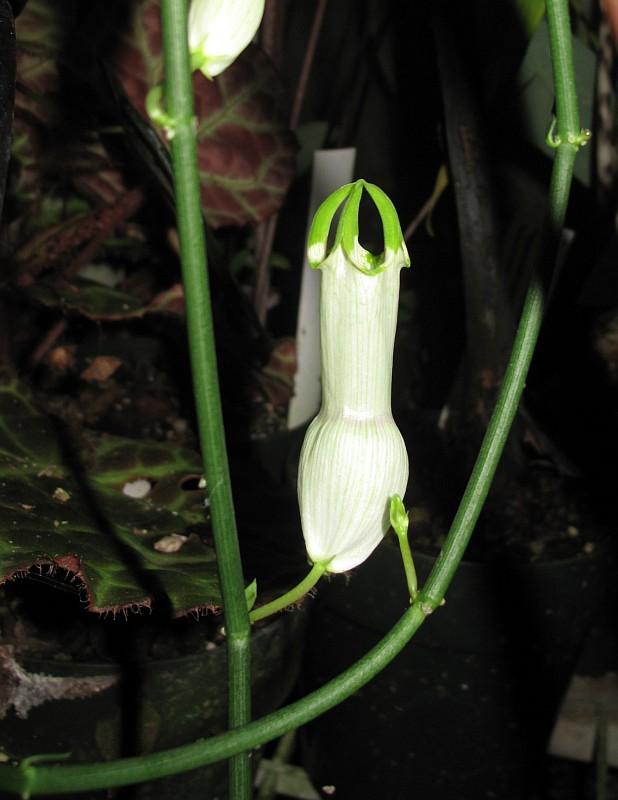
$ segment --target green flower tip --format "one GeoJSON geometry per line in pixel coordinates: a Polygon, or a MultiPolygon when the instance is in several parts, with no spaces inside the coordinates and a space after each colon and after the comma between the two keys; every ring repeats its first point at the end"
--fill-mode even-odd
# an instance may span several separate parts
{"type": "Polygon", "coordinates": [[[409,522],[409,518],[402,500],[398,495],[391,496],[390,507],[390,523],[399,538],[405,538],[407,534],[409,522]]]}
{"type": "Polygon", "coordinates": [[[354,183],[346,184],[338,189],[325,199],[316,212],[309,234],[307,248],[309,262],[312,268],[318,268],[329,254],[328,239],[333,219],[339,208],[343,205],[332,250],[340,246],[348,258],[358,269],[367,274],[379,274],[394,258],[409,267],[410,261],[395,207],[386,194],[377,186],[360,179],[354,183]],[[377,208],[382,224],[384,244],[384,252],[376,255],[362,247],[359,240],[359,228],[358,215],[363,191],[367,192],[377,208]]]}
{"type": "Polygon", "coordinates": [[[257,598],[257,582],[255,578],[245,589],[245,595],[247,606],[247,610],[250,611],[252,610],[256,602],[257,598]]]}

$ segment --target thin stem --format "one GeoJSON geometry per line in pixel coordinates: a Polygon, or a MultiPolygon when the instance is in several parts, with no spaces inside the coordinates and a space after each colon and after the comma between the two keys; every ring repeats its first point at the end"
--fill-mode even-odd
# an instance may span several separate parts
{"type": "MultiPolygon", "coordinates": [[[[276,712],[236,729],[203,741],[141,757],[122,759],[105,763],[64,766],[29,766],[27,776],[17,767],[0,764],[0,789],[20,794],[27,789],[32,795],[66,793],[129,785],[185,771],[228,758],[276,738],[324,713],[357,691],[389,664],[411,639],[431,611],[438,606],[445,594],[471,533],[492,479],[522,392],[541,323],[543,307],[543,291],[536,277],[528,290],[512,353],[495,408],[472,474],[442,552],[418,598],[382,640],[355,664],[314,692],[276,712]]],[[[559,146],[553,166],[550,196],[550,227],[564,219],[576,148],[569,144],[559,146]]],[[[563,13],[554,16],[559,22],[559,29],[552,38],[552,59],[554,55],[554,42],[570,35],[566,0],[547,0],[548,16],[553,6],[561,5],[563,13]]],[[[567,74],[554,62],[554,81],[568,80],[567,74]]],[[[178,0],[164,0],[164,4],[179,5],[178,0]]]]}
{"type": "Polygon", "coordinates": [[[318,0],[307,44],[304,58],[296,89],[293,106],[290,118],[290,126],[292,130],[295,130],[299,122],[307,86],[323,20],[328,0],[318,0]]]}
{"type": "MultiPolygon", "coordinates": [[[[227,459],[217,369],[197,162],[196,130],[187,29],[187,0],[163,0],[161,5],[165,64],[165,93],[166,111],[173,122],[171,151],[174,173],[178,226],[190,353],[200,441],[205,468],[224,609],[228,656],[228,711],[230,728],[246,724],[251,718],[250,659],[250,631],[227,459]]],[[[251,771],[248,753],[236,755],[230,764],[230,796],[236,800],[248,800],[251,795],[251,771]]]]}
{"type": "MultiPolygon", "coordinates": [[[[426,614],[417,603],[410,607],[385,638],[351,667],[322,687],[302,699],[245,726],[202,741],[145,756],[129,758],[103,763],[68,766],[31,766],[28,786],[31,794],[57,794],[129,785],[186,771],[229,758],[235,754],[263,744],[313,719],[349,697],[383,669],[400,652],[423,622],[426,614]]],[[[18,768],[0,764],[0,788],[18,793],[26,786],[18,768]]]]}
{"type": "Polygon", "coordinates": [[[285,25],[285,11],[284,0],[266,0],[262,22],[259,31],[259,37],[260,45],[264,51],[273,62],[278,70],[281,66],[281,60],[283,41],[283,33],[285,25]]]}
{"type": "Polygon", "coordinates": [[[438,202],[449,182],[448,172],[445,164],[442,164],[439,169],[436,178],[431,194],[419,211],[406,228],[403,235],[404,241],[408,244],[419,226],[427,218],[427,230],[433,235],[431,227],[431,216],[438,202]]]}
{"type": "MultiPolygon", "coordinates": [[[[270,271],[269,267],[278,221],[278,213],[276,213],[260,224],[261,236],[259,236],[259,244],[253,302],[257,317],[263,325],[266,320],[268,309],[268,298],[270,291],[270,271]]],[[[326,6],[328,0],[318,0],[307,44],[304,58],[295,94],[292,112],[290,118],[290,129],[295,130],[299,121],[307,85],[313,61],[326,6]]]]}
{"type": "Polygon", "coordinates": [[[324,574],[326,570],[326,565],[315,563],[306,577],[290,590],[278,598],[251,611],[250,616],[251,623],[263,619],[296,603],[306,595],[317,583],[324,574]]]}
{"type": "Polygon", "coordinates": [[[268,299],[270,291],[270,271],[269,267],[278,220],[278,213],[274,213],[270,218],[260,223],[259,250],[257,263],[253,302],[256,314],[261,324],[265,323],[268,310],[268,299]]]}
{"type": "Polygon", "coordinates": [[[395,495],[391,498],[389,514],[391,525],[398,539],[405,572],[409,595],[412,603],[416,600],[418,593],[418,585],[416,571],[408,539],[409,517],[402,500],[399,495],[395,495]]]}
{"type": "Polygon", "coordinates": [[[397,532],[397,536],[404,567],[409,594],[412,602],[416,600],[418,593],[418,585],[416,571],[408,539],[407,533],[402,535],[397,532]]]}

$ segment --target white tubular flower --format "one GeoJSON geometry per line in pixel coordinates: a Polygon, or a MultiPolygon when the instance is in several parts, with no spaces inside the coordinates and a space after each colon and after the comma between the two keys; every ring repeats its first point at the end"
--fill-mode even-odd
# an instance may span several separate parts
{"type": "Polygon", "coordinates": [[[261,22],[264,11],[264,0],[192,0],[190,8],[188,24],[189,44],[194,69],[199,69],[207,78],[213,78],[225,70],[251,42],[261,22]]]}
{"type": "Polygon", "coordinates": [[[398,495],[403,497],[408,479],[408,459],[405,445],[391,414],[392,363],[399,294],[400,267],[409,266],[409,258],[396,212],[389,198],[376,186],[361,180],[335,191],[317,210],[309,236],[308,253],[311,266],[322,270],[321,307],[322,407],[308,429],[300,456],[298,491],[303,532],[309,559],[332,573],[344,572],[361,564],[372,552],[388,530],[391,497],[398,495]],[[376,257],[359,245],[358,212],[363,189],[367,191],[380,213],[384,235],[384,252],[376,257]],[[345,201],[332,250],[327,254],[328,233],[334,214],[345,201]]]}

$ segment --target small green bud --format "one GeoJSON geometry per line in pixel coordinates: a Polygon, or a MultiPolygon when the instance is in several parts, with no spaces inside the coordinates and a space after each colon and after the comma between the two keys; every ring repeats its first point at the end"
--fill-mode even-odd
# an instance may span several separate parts
{"type": "Polygon", "coordinates": [[[250,611],[252,610],[256,602],[257,598],[257,581],[255,578],[245,589],[245,595],[247,606],[247,610],[250,611]]]}
{"type": "Polygon", "coordinates": [[[409,518],[402,500],[397,494],[391,498],[390,507],[390,523],[398,537],[403,538],[407,537],[409,518]]]}

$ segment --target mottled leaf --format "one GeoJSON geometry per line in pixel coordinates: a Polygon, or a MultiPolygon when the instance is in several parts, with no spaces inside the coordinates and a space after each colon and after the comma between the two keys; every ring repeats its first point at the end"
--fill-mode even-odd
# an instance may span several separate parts
{"type": "Polygon", "coordinates": [[[59,307],[97,321],[116,321],[142,317],[149,313],[170,313],[178,315],[184,313],[184,303],[181,285],[175,285],[153,297],[149,302],[144,302],[134,295],[82,278],[75,278],[69,283],[63,281],[43,280],[28,288],[29,296],[46,306],[59,307]]]}
{"type": "Polygon", "coordinates": [[[33,232],[65,220],[69,203],[67,195],[75,190],[99,207],[103,202],[109,206],[128,194],[122,173],[104,146],[97,131],[85,129],[66,120],[68,109],[77,120],[91,115],[85,114],[61,79],[61,74],[69,75],[77,85],[83,77],[71,58],[72,50],[66,44],[68,22],[66,5],[52,0],[30,0],[16,23],[17,74],[16,103],[12,152],[13,171],[10,190],[13,202],[17,204],[19,229],[13,239],[16,247],[29,240],[33,232]],[[62,213],[50,219],[43,206],[45,199],[42,195],[51,183],[56,201],[62,195],[62,203],[57,206],[62,213]]]}
{"type": "Polygon", "coordinates": [[[30,0],[22,13],[16,21],[17,65],[17,91],[16,100],[17,114],[43,124],[48,124],[56,111],[54,97],[58,91],[58,69],[57,58],[62,41],[61,11],[56,4],[51,4],[45,0],[30,0]]]}
{"type": "MultiPolygon", "coordinates": [[[[212,226],[260,221],[275,212],[280,206],[295,169],[295,141],[287,126],[281,84],[269,59],[256,47],[250,46],[230,67],[211,82],[198,71],[193,76],[199,139],[198,152],[204,214],[212,226]]],[[[131,30],[123,37],[124,45],[118,52],[113,67],[131,101],[146,118],[144,104],[147,92],[163,80],[163,70],[161,48],[160,12],[157,0],[138,0],[131,30]]]]}
{"type": "Polygon", "coordinates": [[[39,163],[44,154],[45,146],[44,128],[57,118],[58,72],[56,59],[60,40],[60,28],[58,10],[42,0],[31,0],[16,21],[16,81],[14,126],[13,130],[11,194],[25,204],[32,204],[38,197],[41,190],[39,163]]]}
{"type": "Polygon", "coordinates": [[[169,444],[149,443],[113,437],[93,437],[84,442],[70,444],[51,421],[42,415],[14,382],[0,385],[0,581],[15,577],[34,567],[67,569],[82,584],[90,611],[117,611],[149,605],[166,595],[175,614],[218,606],[221,600],[214,551],[205,541],[204,491],[198,488],[201,461],[197,455],[169,444]]]}

